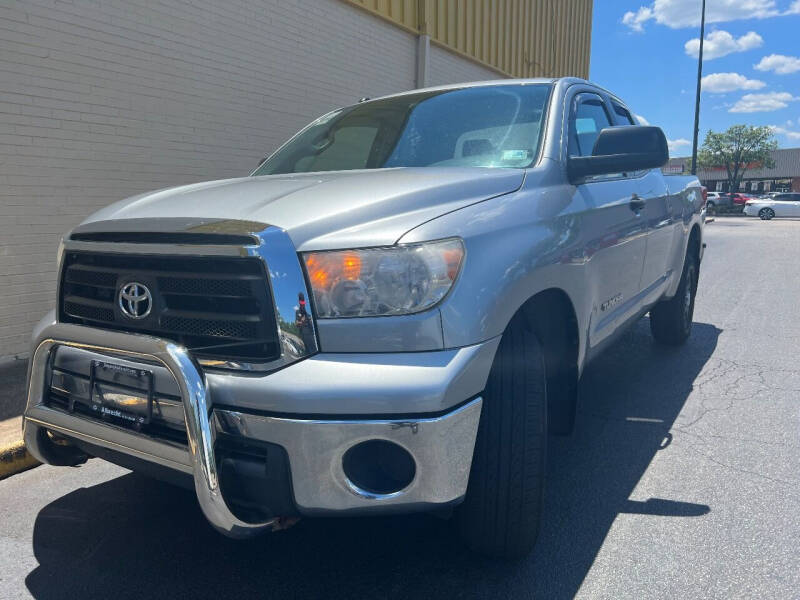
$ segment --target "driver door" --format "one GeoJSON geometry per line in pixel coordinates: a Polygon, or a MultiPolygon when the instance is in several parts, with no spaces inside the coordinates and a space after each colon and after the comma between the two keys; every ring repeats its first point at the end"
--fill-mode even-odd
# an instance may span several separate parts
{"type": "MultiPolygon", "coordinates": [[[[642,213],[646,203],[637,203],[632,193],[638,188],[624,173],[589,177],[574,187],[573,203],[581,208],[582,230],[590,289],[593,296],[589,341],[590,348],[596,346],[608,338],[626,321],[636,315],[640,305],[640,285],[646,250],[647,225],[642,213]]],[[[610,111],[602,97],[595,93],[581,92],[573,98],[570,110],[568,156],[590,156],[600,130],[614,126],[610,111]]]]}

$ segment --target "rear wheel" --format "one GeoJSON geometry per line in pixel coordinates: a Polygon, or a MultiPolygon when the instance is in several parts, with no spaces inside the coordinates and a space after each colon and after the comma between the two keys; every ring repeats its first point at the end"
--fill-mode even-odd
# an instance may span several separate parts
{"type": "Polygon", "coordinates": [[[712,201],[708,201],[706,205],[706,210],[708,215],[714,215],[715,213],[715,203],[712,201]]]}
{"type": "Polygon", "coordinates": [[[487,382],[466,497],[455,513],[455,524],[462,538],[470,548],[477,552],[499,558],[516,558],[526,555],[533,547],[538,535],[543,492],[547,430],[546,424],[547,406],[545,362],[540,343],[520,314],[511,323],[503,335],[487,382]]]}
{"type": "Polygon", "coordinates": [[[691,332],[695,299],[698,279],[698,264],[695,252],[690,248],[686,258],[680,284],[674,297],[668,300],[663,300],[654,306],[650,311],[650,326],[652,334],[659,343],[670,345],[679,345],[685,343],[691,332]]]}
{"type": "Polygon", "coordinates": [[[760,210],[758,214],[762,220],[771,220],[775,215],[774,210],[770,208],[766,207],[760,210]]]}

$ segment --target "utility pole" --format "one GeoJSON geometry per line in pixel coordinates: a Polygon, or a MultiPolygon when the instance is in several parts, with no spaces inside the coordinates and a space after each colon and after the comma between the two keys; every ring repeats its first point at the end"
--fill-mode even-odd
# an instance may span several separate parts
{"type": "Polygon", "coordinates": [[[691,168],[691,174],[696,176],[697,168],[698,138],[701,91],[702,68],[703,56],[704,33],[705,17],[706,0],[702,0],[700,39],[698,65],[696,93],[695,112],[693,138],[692,163],[691,168]]]}

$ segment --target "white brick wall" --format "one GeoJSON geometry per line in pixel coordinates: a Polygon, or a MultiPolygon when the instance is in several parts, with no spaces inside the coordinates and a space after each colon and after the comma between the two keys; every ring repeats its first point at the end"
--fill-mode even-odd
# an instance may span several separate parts
{"type": "MultiPolygon", "coordinates": [[[[172,0],[160,2],[153,0],[6,0],[0,3],[0,358],[26,352],[32,325],[53,305],[56,280],[54,258],[59,236],[99,207],[136,193],[183,183],[247,174],[258,160],[313,117],[363,96],[371,97],[414,87],[415,37],[383,21],[336,0],[172,0]]],[[[441,83],[475,78],[472,63],[436,48],[430,82],[441,83]]]]}

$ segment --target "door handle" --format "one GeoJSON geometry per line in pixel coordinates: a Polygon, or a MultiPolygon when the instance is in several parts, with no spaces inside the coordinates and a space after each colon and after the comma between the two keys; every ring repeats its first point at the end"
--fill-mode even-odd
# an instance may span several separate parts
{"type": "Polygon", "coordinates": [[[646,201],[635,195],[634,195],[630,201],[629,205],[631,209],[635,212],[640,212],[646,205],[646,201]]]}

